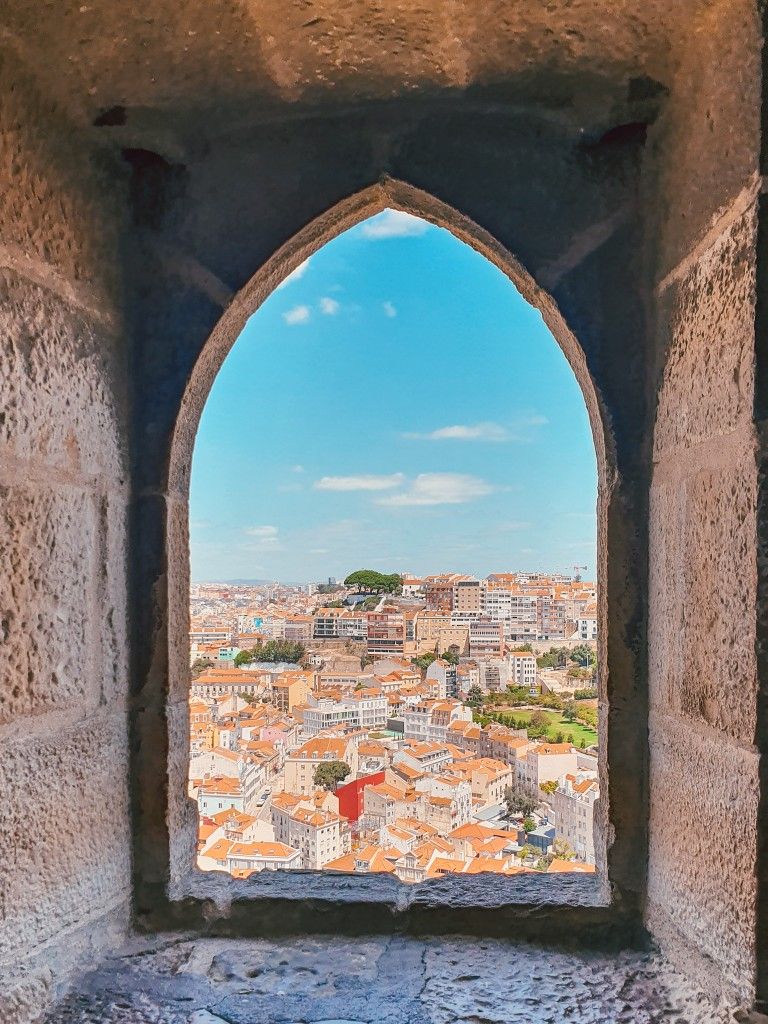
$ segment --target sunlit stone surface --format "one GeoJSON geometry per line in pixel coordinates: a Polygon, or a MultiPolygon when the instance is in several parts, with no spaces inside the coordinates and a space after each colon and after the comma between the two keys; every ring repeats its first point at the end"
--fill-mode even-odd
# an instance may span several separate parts
{"type": "Polygon", "coordinates": [[[735,1019],[728,1010],[711,1005],[696,988],[671,971],[657,955],[643,952],[614,954],[558,952],[497,941],[455,940],[301,938],[281,942],[238,940],[167,938],[115,958],[86,977],[79,990],[47,1018],[46,1024],[328,1024],[558,1024],[562,1021],[577,1021],[581,1024],[717,1024],[735,1019]]]}

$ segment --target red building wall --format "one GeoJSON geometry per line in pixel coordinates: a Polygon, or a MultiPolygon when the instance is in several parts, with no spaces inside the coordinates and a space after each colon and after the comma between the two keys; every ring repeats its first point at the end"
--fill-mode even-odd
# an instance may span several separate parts
{"type": "Polygon", "coordinates": [[[366,786],[382,783],[385,779],[385,772],[381,771],[376,773],[360,778],[336,789],[335,794],[339,801],[339,813],[351,821],[356,822],[362,813],[364,801],[363,791],[366,786]]]}

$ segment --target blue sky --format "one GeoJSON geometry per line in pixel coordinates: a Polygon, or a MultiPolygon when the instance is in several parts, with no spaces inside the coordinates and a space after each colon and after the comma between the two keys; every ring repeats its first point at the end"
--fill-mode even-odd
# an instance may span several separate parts
{"type": "Polygon", "coordinates": [[[335,238],[281,284],[249,321],[217,376],[202,417],[194,453],[190,507],[192,579],[268,578],[302,582],[342,576],[359,567],[417,573],[456,571],[485,575],[492,571],[533,570],[569,571],[576,563],[595,573],[596,460],[585,405],[570,367],[539,315],[500,271],[448,232],[400,212],[386,211],[335,238]]]}

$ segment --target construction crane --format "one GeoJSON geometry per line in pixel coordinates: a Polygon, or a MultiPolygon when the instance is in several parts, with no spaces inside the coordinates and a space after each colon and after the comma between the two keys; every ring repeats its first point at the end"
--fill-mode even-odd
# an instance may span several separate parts
{"type": "Polygon", "coordinates": [[[574,582],[581,582],[581,571],[586,571],[589,567],[586,565],[573,565],[572,567],[574,571],[574,582]]]}

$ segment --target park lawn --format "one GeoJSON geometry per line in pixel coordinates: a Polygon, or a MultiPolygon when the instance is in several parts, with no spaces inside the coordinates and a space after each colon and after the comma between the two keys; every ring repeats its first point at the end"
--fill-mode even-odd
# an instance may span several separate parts
{"type": "MultiPolygon", "coordinates": [[[[575,746],[579,744],[582,738],[586,747],[596,744],[598,739],[596,730],[577,721],[571,722],[564,719],[561,714],[555,711],[543,711],[551,721],[548,730],[548,738],[553,742],[558,732],[562,731],[566,736],[572,733],[575,746]]],[[[528,711],[509,712],[522,727],[529,722],[532,712],[528,711]]]]}

